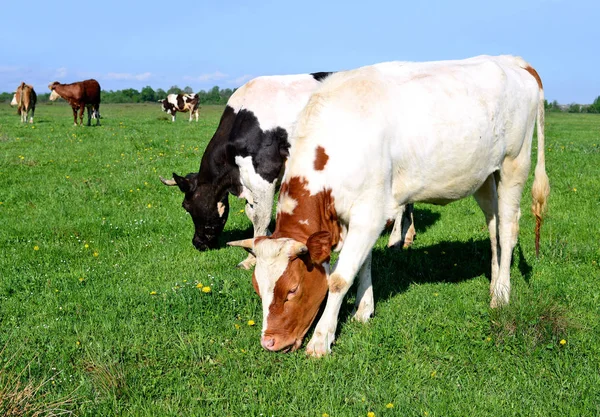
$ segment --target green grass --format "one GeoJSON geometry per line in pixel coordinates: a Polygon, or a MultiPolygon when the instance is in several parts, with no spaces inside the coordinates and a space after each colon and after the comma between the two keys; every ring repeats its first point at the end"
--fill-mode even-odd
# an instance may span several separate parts
{"type": "Polygon", "coordinates": [[[251,286],[251,273],[233,268],[246,254],[223,243],[251,235],[251,224],[242,212],[243,202],[231,197],[231,214],[218,250],[201,253],[192,247],[193,224],[180,205],[183,197],[176,187],[164,187],[157,177],[196,171],[204,149],[217,126],[222,107],[203,106],[199,123],[188,123],[184,114],[173,124],[157,105],[103,105],[101,127],[73,127],[70,107],[59,104],[38,106],[34,125],[21,126],[15,110],[2,103],[0,107],[0,379],[0,415],[10,408],[7,394],[28,385],[41,388],[25,399],[31,410],[49,410],[58,404],[80,416],[272,416],[366,416],[370,410],[378,416],[600,416],[600,259],[598,218],[600,213],[600,117],[593,115],[547,114],[547,164],[552,190],[542,236],[540,259],[534,258],[534,222],[529,208],[531,177],[522,202],[521,232],[511,272],[513,288],[510,306],[498,311],[489,310],[489,241],[483,217],[472,198],[443,207],[416,205],[417,240],[410,250],[398,252],[385,250],[386,234],[378,241],[373,260],[376,314],[367,326],[349,320],[354,293],[342,307],[338,337],[331,356],[317,360],[305,357],[303,350],[290,354],[272,354],[260,347],[261,304],[251,286]],[[196,287],[199,283],[212,289],[206,294],[196,287]]]}

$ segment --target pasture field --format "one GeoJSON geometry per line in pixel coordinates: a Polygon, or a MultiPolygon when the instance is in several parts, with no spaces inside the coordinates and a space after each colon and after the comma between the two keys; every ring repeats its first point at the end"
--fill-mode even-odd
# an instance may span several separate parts
{"type": "Polygon", "coordinates": [[[197,171],[204,149],[216,128],[223,107],[202,106],[199,123],[188,123],[185,113],[173,124],[157,105],[101,105],[101,127],[73,127],[70,107],[60,104],[38,106],[34,125],[20,125],[15,109],[0,103],[0,415],[48,415],[62,409],[79,416],[367,416],[371,411],[376,416],[600,416],[600,116],[547,113],[546,124],[546,159],[552,189],[542,233],[540,259],[535,258],[529,179],[522,201],[521,233],[513,256],[511,305],[498,311],[489,309],[490,244],[484,218],[472,198],[443,207],[415,205],[417,240],[409,251],[386,250],[387,234],[382,235],[373,254],[373,276],[376,301],[375,317],[366,325],[351,321],[352,291],[341,311],[338,339],[330,356],[316,360],[305,356],[303,349],[291,354],[269,353],[260,347],[261,304],[251,285],[251,272],[234,269],[246,252],[225,246],[225,242],[252,236],[251,225],[243,212],[243,202],[232,197],[230,215],[219,249],[201,253],[192,247],[193,224],[181,206],[182,195],[176,187],[163,186],[158,177],[197,171]]]}

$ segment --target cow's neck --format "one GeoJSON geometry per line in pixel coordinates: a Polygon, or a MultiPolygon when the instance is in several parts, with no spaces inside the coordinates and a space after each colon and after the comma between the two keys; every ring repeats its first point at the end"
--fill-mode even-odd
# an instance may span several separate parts
{"type": "Polygon", "coordinates": [[[337,245],[339,241],[341,228],[338,219],[330,189],[325,189],[312,195],[308,189],[306,180],[295,177],[281,185],[277,213],[276,227],[272,238],[291,238],[305,244],[312,234],[321,231],[328,231],[331,235],[332,247],[337,245]]]}
{"type": "Polygon", "coordinates": [[[226,107],[219,124],[203,155],[199,169],[199,178],[201,183],[212,184],[216,189],[215,191],[218,202],[222,199],[226,193],[230,192],[235,195],[240,195],[241,189],[239,175],[239,170],[229,155],[227,150],[229,138],[235,115],[230,107],[226,107]]]}

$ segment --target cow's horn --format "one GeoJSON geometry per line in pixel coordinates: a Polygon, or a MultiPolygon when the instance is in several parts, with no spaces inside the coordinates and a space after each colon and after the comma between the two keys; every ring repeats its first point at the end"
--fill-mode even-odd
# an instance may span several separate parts
{"type": "Polygon", "coordinates": [[[289,255],[292,256],[300,256],[305,254],[308,253],[308,249],[306,245],[300,242],[295,241],[292,245],[289,250],[289,255]]]}
{"type": "Polygon", "coordinates": [[[177,185],[177,182],[173,179],[167,180],[161,176],[159,177],[162,183],[168,186],[173,186],[177,185]]]}
{"type": "Polygon", "coordinates": [[[242,247],[246,249],[253,249],[254,245],[254,238],[249,238],[247,239],[235,241],[229,242],[227,242],[228,247],[229,246],[235,246],[242,247]]]}

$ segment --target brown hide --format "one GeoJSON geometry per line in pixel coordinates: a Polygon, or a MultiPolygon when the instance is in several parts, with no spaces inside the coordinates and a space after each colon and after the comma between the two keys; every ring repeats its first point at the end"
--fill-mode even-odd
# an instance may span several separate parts
{"type": "Polygon", "coordinates": [[[21,121],[26,123],[27,116],[30,110],[31,112],[31,116],[30,123],[34,122],[33,121],[33,117],[37,100],[37,96],[32,86],[22,82],[18,87],[15,94],[15,99],[17,103],[17,114],[21,115],[21,121]]]}
{"type": "MultiPolygon", "coordinates": [[[[49,89],[56,92],[59,96],[67,101],[72,106],[74,117],[74,123],[77,124],[77,111],[79,110],[80,125],[83,121],[83,114],[84,108],[88,107],[88,125],[91,125],[91,111],[99,112],[101,88],[98,82],[92,79],[82,81],[69,84],[63,84],[56,82],[49,84],[49,89]]],[[[99,116],[96,124],[100,124],[99,116]]]]}

